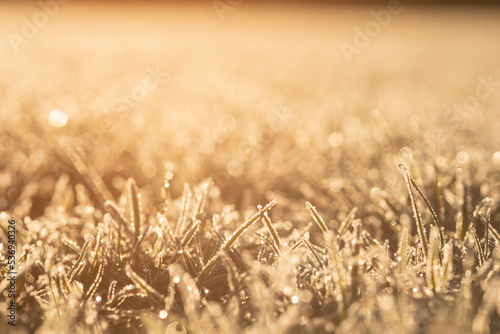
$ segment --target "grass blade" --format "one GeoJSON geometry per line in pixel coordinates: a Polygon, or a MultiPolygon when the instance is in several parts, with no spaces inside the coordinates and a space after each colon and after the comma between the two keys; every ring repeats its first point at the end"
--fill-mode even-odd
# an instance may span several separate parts
{"type": "Polygon", "coordinates": [[[409,176],[409,179],[414,188],[418,191],[417,192],[423,200],[427,207],[431,213],[435,226],[438,228],[440,241],[440,248],[441,250],[443,249],[445,240],[444,239],[444,233],[441,227],[441,224],[439,219],[432,207],[431,204],[423,193],[422,191],[411,176],[409,176]]]}
{"type": "MultiPolygon", "coordinates": [[[[233,233],[230,238],[223,243],[220,250],[226,253],[230,250],[231,247],[234,243],[241,235],[244,232],[257,221],[262,217],[264,213],[268,211],[276,204],[276,199],[270,202],[263,208],[259,206],[259,211],[252,216],[233,233]]],[[[197,280],[198,286],[203,286],[206,278],[212,269],[220,253],[218,252],[212,256],[212,257],[202,269],[200,274],[197,280]]]]}
{"type": "Polygon", "coordinates": [[[263,208],[259,207],[259,211],[251,217],[235,231],[231,237],[222,245],[222,249],[223,251],[227,251],[238,238],[244,232],[257,221],[261,218],[262,218],[263,214],[268,211],[276,204],[276,200],[274,200],[270,202],[263,208]]]}
{"type": "Polygon", "coordinates": [[[408,190],[415,220],[417,225],[417,228],[421,243],[424,259],[425,259],[428,253],[428,249],[427,240],[423,223],[422,218],[418,210],[417,204],[412,190],[409,173],[407,167],[400,164],[399,166],[403,174],[405,181],[407,185],[407,190],[408,190]]]}
{"type": "Polygon", "coordinates": [[[328,233],[328,229],[323,219],[319,214],[316,209],[310,202],[306,202],[306,206],[309,210],[314,221],[319,227],[324,234],[328,233]]]}
{"type": "Polygon", "coordinates": [[[477,235],[476,230],[473,226],[470,226],[470,232],[469,232],[473,239],[474,243],[476,247],[476,252],[478,256],[479,262],[479,266],[482,267],[485,261],[484,256],[483,250],[479,239],[477,235]]]}
{"type": "Polygon", "coordinates": [[[267,213],[268,212],[264,212],[263,217],[265,224],[269,230],[269,231],[276,246],[275,248],[281,258],[282,255],[281,250],[283,246],[279,237],[274,227],[273,226],[271,221],[267,213]]]}
{"type": "Polygon", "coordinates": [[[339,229],[339,230],[338,234],[340,238],[349,227],[352,223],[357,212],[357,207],[354,207],[350,212],[347,217],[342,223],[339,229]]]}
{"type": "Polygon", "coordinates": [[[191,204],[192,193],[190,188],[188,184],[184,184],[184,189],[182,199],[181,208],[181,212],[178,221],[174,230],[174,234],[176,235],[180,235],[181,234],[184,227],[185,222],[187,218],[187,213],[191,204]]]}
{"type": "Polygon", "coordinates": [[[130,216],[130,220],[133,224],[135,233],[134,244],[140,239],[141,233],[141,214],[140,210],[141,208],[139,196],[136,184],[134,180],[131,178],[128,179],[126,187],[128,192],[128,199],[130,216]]]}
{"type": "Polygon", "coordinates": [[[92,190],[99,200],[103,208],[105,203],[105,202],[113,199],[113,197],[105,185],[104,182],[95,169],[88,168],[81,157],[75,149],[67,142],[65,142],[65,151],[70,160],[75,168],[78,172],[83,178],[87,184],[92,190]]]}
{"type": "Polygon", "coordinates": [[[71,277],[73,273],[76,268],[82,263],[85,256],[88,248],[91,242],[95,240],[95,238],[94,237],[90,237],[85,243],[83,248],[79,256],[73,265],[71,271],[70,269],[69,274],[71,277]]]}

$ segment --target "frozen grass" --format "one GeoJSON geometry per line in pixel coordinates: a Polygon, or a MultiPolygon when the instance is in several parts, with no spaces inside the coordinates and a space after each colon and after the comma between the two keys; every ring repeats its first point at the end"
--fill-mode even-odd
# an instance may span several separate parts
{"type": "MultiPolygon", "coordinates": [[[[55,33],[65,20],[86,23],[69,7],[22,55],[6,57],[13,66],[0,65],[5,76],[0,78],[0,167],[0,219],[1,267],[4,263],[7,219],[16,219],[18,232],[17,331],[45,333],[99,332],[282,333],[483,333],[500,331],[500,212],[499,93],[493,92],[478,108],[448,117],[447,108],[475,93],[478,75],[498,77],[495,71],[500,51],[492,41],[499,22],[490,12],[457,12],[443,21],[441,14],[408,11],[404,20],[395,22],[349,67],[327,43],[347,38],[339,32],[352,30],[354,16],[330,22],[331,12],[319,10],[293,42],[271,22],[256,26],[243,7],[234,12],[233,31],[202,15],[204,30],[194,33],[174,14],[171,25],[179,28],[171,43],[164,43],[163,22],[151,16],[149,41],[129,33],[109,46],[94,36],[116,37],[113,32],[101,32],[102,26],[127,27],[126,23],[95,20],[81,38],[89,43],[84,58],[73,40],[55,33]],[[124,111],[116,111],[114,97],[128,94],[156,63],[169,74],[147,98],[124,111]],[[59,107],[69,115],[68,125],[57,129],[49,124],[49,111],[59,107]],[[423,13],[432,35],[419,36],[423,13]],[[455,61],[456,54],[470,51],[462,45],[475,45],[475,51],[455,61]],[[258,51],[247,47],[257,40],[261,43],[258,51]],[[450,21],[465,23],[447,31],[450,21]],[[11,80],[23,64],[20,81],[11,80]],[[398,58],[386,65],[387,53],[398,58]],[[139,50],[123,56],[120,49],[139,50]],[[203,41],[192,45],[181,44],[186,40],[203,41]],[[415,40],[426,45],[412,50],[415,40]],[[37,54],[41,58],[29,61],[30,54],[37,54]],[[446,41],[446,48],[434,47],[446,41]]],[[[0,332],[12,331],[5,318],[5,280],[0,282],[0,332]]],[[[305,15],[291,12],[279,17],[290,26],[305,15]]]]}
{"type": "MultiPolygon", "coordinates": [[[[465,182],[451,173],[449,184],[439,186],[445,195],[442,201],[445,221],[456,222],[459,230],[426,224],[435,215],[423,205],[433,205],[403,167],[410,196],[403,196],[400,204],[389,198],[371,203],[361,213],[345,215],[341,224],[334,219],[325,219],[311,203],[305,203],[314,226],[271,220],[275,200],[246,214],[222,203],[216,186],[209,179],[192,190],[187,186],[182,198],[165,200],[162,210],[144,204],[134,180],[127,181],[117,201],[109,200],[100,210],[91,199],[90,187],[72,186],[68,174],[63,174],[56,183],[50,203],[41,217],[19,219],[20,206],[2,214],[2,228],[4,232],[7,219],[16,218],[18,222],[18,328],[48,332],[52,330],[94,332],[127,328],[136,331],[164,332],[172,323],[178,329],[193,332],[291,332],[405,332],[483,332],[488,328],[493,332],[499,329],[499,278],[500,254],[496,245],[500,241],[492,217],[499,217],[496,201],[488,197],[475,205],[475,210],[470,215],[464,208],[473,205],[473,199],[461,188],[474,188],[474,184],[465,182]],[[397,242],[382,241],[370,234],[377,222],[389,222],[390,228],[377,226],[397,242]],[[408,223],[411,210],[417,220],[408,223]],[[390,217],[405,217],[404,224],[390,217]],[[411,194],[417,188],[422,200],[411,194]]],[[[436,184],[430,181],[426,190],[436,195],[436,184]]],[[[2,233],[2,243],[6,243],[6,233],[2,233]]],[[[30,206],[29,199],[23,205],[30,206]]]]}

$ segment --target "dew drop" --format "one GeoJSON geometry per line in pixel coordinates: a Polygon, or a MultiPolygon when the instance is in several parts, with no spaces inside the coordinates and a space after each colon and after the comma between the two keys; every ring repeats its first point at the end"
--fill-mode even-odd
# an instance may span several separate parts
{"type": "Polygon", "coordinates": [[[49,116],[49,120],[52,126],[59,128],[65,126],[67,122],[68,118],[67,114],[63,111],[58,109],[54,109],[56,110],[51,111],[49,116]]]}
{"type": "Polygon", "coordinates": [[[343,137],[341,134],[337,133],[334,133],[329,136],[329,145],[335,148],[340,147],[343,142],[343,137]]]}
{"type": "Polygon", "coordinates": [[[168,314],[169,313],[165,310],[161,310],[159,313],[159,317],[162,319],[163,319],[167,318],[168,314]]]}
{"type": "Polygon", "coordinates": [[[500,164],[500,151],[498,151],[493,154],[493,159],[494,163],[499,164],[500,164]]]}

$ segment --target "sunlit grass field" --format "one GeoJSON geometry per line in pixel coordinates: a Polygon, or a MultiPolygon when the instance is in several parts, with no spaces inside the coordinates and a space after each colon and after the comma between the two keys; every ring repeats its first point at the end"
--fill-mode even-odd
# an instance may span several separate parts
{"type": "Polygon", "coordinates": [[[401,10],[348,59],[341,49],[342,42],[354,45],[357,32],[373,20],[378,8],[319,5],[259,6],[244,2],[221,14],[210,3],[193,5],[120,6],[74,3],[60,4],[56,13],[25,36],[23,31],[41,9],[35,5],[4,3],[0,13],[0,272],[7,273],[8,220],[16,220],[16,327],[7,324],[7,279],[0,281],[0,333],[93,333],[127,331],[135,333],[492,333],[500,331],[500,206],[500,82],[499,9],[493,8],[416,7],[401,1],[401,10]]]}

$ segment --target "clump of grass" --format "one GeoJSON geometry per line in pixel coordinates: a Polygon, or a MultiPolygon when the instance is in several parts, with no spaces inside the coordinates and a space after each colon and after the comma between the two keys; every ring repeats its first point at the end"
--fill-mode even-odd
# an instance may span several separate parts
{"type": "MultiPolygon", "coordinates": [[[[459,177],[462,187],[454,196],[452,183],[430,183],[429,189],[435,189],[435,198],[428,197],[405,167],[401,167],[410,204],[398,204],[385,193],[383,200],[373,202],[370,210],[355,206],[326,219],[320,208],[306,200],[305,205],[310,218],[291,223],[272,218],[275,208],[284,209],[274,200],[245,214],[223,204],[216,186],[209,179],[194,187],[186,186],[178,198],[172,197],[158,208],[144,204],[140,188],[132,178],[124,182],[121,195],[115,200],[107,195],[95,195],[103,189],[93,184],[72,186],[68,175],[61,176],[50,204],[51,209],[37,219],[20,218],[9,212],[1,215],[19,220],[20,271],[23,284],[19,299],[19,327],[34,331],[56,330],[113,331],[124,329],[139,332],[166,330],[173,324],[190,332],[306,332],[393,331],[405,333],[424,331],[437,332],[444,328],[459,332],[482,332],[499,327],[495,296],[499,256],[497,245],[500,239],[493,220],[498,209],[494,200],[488,197],[478,202],[470,218],[464,204],[467,184],[459,177]],[[373,228],[373,211],[383,224],[395,223],[385,232],[388,238],[378,239],[379,230],[373,228]],[[399,224],[398,217],[411,214],[415,221],[409,225],[399,224]],[[92,203],[92,197],[99,203],[106,198],[101,208],[92,203]],[[391,233],[398,243],[391,246],[391,233]],[[425,210],[419,210],[419,201],[423,201],[425,210]],[[462,239],[464,225],[468,229],[462,239]],[[33,322],[30,318],[45,319],[33,322]],[[70,312],[64,305],[72,305],[70,312]]],[[[83,180],[91,181],[88,169],[80,168],[79,172],[87,175],[83,180]]],[[[2,224],[2,243],[8,237],[2,224]]]]}
{"type": "MultiPolygon", "coordinates": [[[[321,243],[310,224],[300,231],[296,228],[286,234],[271,221],[272,208],[278,203],[273,200],[241,223],[235,211],[217,213],[210,207],[221,200],[202,189],[195,206],[191,206],[192,194],[188,185],[179,200],[170,201],[169,205],[178,205],[177,217],[169,215],[170,209],[143,213],[139,189],[132,179],[126,181],[119,205],[113,200],[105,201],[104,214],[95,209],[93,232],[84,241],[77,229],[84,228],[85,220],[76,211],[63,213],[55,223],[42,218],[35,220],[26,219],[19,226],[23,251],[20,255],[25,294],[19,297],[20,326],[33,330],[57,329],[62,313],[67,330],[112,331],[124,328],[137,332],[165,330],[172,324],[192,332],[242,331],[311,332],[337,330],[341,332],[366,330],[412,332],[424,330],[437,331],[448,326],[458,331],[483,332],[487,327],[498,326],[495,310],[496,273],[498,268],[498,234],[490,220],[496,207],[492,200],[486,198],[475,211],[465,237],[444,228],[429,200],[406,169],[402,168],[418,235],[412,235],[406,227],[399,230],[397,250],[391,254],[387,240],[378,240],[371,235],[363,221],[366,217],[355,219],[357,207],[347,213],[336,229],[328,224],[313,204],[306,202],[310,217],[323,236],[321,243]],[[433,222],[428,239],[423,217],[412,189],[420,195],[433,222]],[[51,233],[58,233],[64,237],[43,241],[41,248],[39,236],[28,237],[42,225],[51,233]],[[453,302],[464,298],[476,304],[464,308],[453,302]],[[46,319],[32,328],[27,315],[46,319]],[[257,240],[246,232],[260,222],[257,240]],[[75,221],[76,226],[64,227],[62,219],[75,221]],[[233,220],[220,219],[229,213],[235,213],[233,220]],[[36,259],[28,261],[32,250],[37,249],[36,259]],[[439,309],[447,317],[431,317],[439,309]],[[71,312],[64,308],[66,304],[73,305],[71,312]],[[476,228],[482,227],[482,240],[476,228]]],[[[55,198],[51,205],[59,205],[55,198]]],[[[385,206],[381,210],[394,210],[385,206]]]]}
{"type": "MultiPolygon", "coordinates": [[[[398,142],[385,127],[383,136],[373,138],[386,151],[387,159],[351,146],[332,151],[330,147],[318,147],[296,132],[297,145],[313,145],[316,150],[302,150],[298,166],[266,172],[273,159],[286,159],[291,147],[272,137],[268,146],[245,156],[254,170],[223,185],[201,173],[193,183],[173,174],[176,169],[167,162],[163,178],[156,183],[130,171],[99,170],[88,152],[69,144],[45,149],[58,151],[55,157],[64,173],[27,183],[10,209],[0,213],[0,244],[7,244],[7,219],[16,219],[19,255],[18,328],[32,332],[163,332],[176,330],[190,332],[274,332],[278,333],[381,332],[413,333],[418,332],[494,332],[500,329],[497,287],[500,262],[498,223],[500,193],[495,189],[496,171],[480,165],[454,166],[452,160],[441,156],[438,164],[420,148],[409,156],[411,170],[401,165],[401,173],[394,164],[401,157],[391,152],[398,142]],[[443,159],[455,167],[443,168],[443,159]],[[251,177],[258,173],[263,181],[251,177]]],[[[8,177],[1,182],[14,181],[18,172],[7,168],[8,177]]],[[[0,283],[4,300],[6,282],[0,283]]],[[[194,157],[186,151],[186,160],[194,157]]],[[[344,146],[351,140],[346,136],[344,146]]]]}

